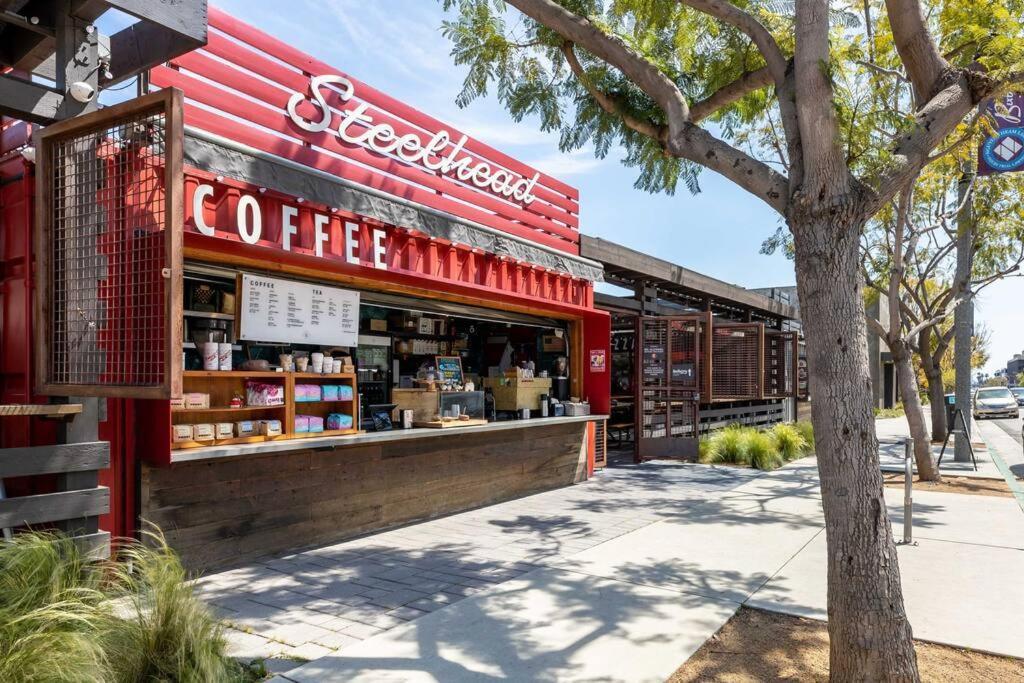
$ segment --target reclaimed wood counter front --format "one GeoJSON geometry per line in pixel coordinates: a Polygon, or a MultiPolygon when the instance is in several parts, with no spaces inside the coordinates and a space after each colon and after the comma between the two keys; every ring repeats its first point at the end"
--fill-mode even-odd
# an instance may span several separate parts
{"type": "Polygon", "coordinates": [[[316,439],[283,450],[281,441],[243,447],[198,449],[165,468],[142,466],[141,518],[157,523],[190,569],[206,569],[304,546],[330,542],[576,483],[587,478],[588,422],[602,416],[500,423],[449,431],[417,430],[316,439]]]}

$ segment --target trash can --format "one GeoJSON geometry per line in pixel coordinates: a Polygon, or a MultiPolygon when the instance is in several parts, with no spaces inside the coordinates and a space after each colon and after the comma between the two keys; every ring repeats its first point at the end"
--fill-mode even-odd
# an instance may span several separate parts
{"type": "Polygon", "coordinates": [[[956,397],[954,393],[945,394],[945,403],[947,427],[947,437],[954,428],[953,420],[956,408],[956,397]]]}

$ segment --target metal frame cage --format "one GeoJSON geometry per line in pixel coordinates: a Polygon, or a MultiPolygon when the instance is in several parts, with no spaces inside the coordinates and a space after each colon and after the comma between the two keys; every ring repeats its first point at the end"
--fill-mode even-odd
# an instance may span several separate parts
{"type": "Polygon", "coordinates": [[[762,397],[764,328],[763,323],[726,323],[710,322],[707,326],[707,333],[710,338],[710,365],[711,369],[709,401],[728,400],[754,400],[762,397]]]}
{"type": "Polygon", "coordinates": [[[770,398],[787,398],[796,396],[797,352],[797,336],[795,332],[787,332],[764,329],[764,365],[763,396],[770,398]]]}
{"type": "Polygon", "coordinates": [[[182,330],[181,304],[183,185],[182,158],[182,92],[168,89],[49,126],[36,133],[36,226],[33,245],[36,260],[35,325],[38,346],[35,353],[36,393],[69,396],[115,396],[139,398],[166,398],[180,394],[182,330]]]}
{"type": "Polygon", "coordinates": [[[701,321],[699,316],[672,316],[668,317],[638,317],[636,364],[639,375],[637,384],[635,426],[637,460],[667,457],[696,458],[698,451],[698,443],[701,364],[701,321]]]}

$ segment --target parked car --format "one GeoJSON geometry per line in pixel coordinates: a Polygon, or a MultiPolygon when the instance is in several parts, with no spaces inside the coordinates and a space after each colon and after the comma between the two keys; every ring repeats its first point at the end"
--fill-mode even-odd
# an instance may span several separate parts
{"type": "Polygon", "coordinates": [[[987,387],[976,390],[973,400],[973,415],[976,420],[984,417],[1006,417],[1015,418],[1019,417],[1019,406],[1013,393],[1006,387],[987,387]]]}
{"type": "Polygon", "coordinates": [[[1024,406],[1024,386],[1019,386],[1017,387],[1011,387],[1010,390],[1017,402],[1018,406],[1024,406]]]}

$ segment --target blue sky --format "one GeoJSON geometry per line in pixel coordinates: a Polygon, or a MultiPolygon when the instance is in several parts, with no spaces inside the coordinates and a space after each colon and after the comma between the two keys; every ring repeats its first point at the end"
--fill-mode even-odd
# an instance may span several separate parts
{"type": "MultiPolygon", "coordinates": [[[[702,193],[694,197],[684,187],[673,197],[634,191],[635,170],[623,167],[613,154],[603,160],[595,159],[590,149],[567,155],[558,151],[556,136],[542,133],[534,122],[515,123],[494,98],[480,99],[463,110],[454,105],[465,71],[452,65],[448,43],[438,30],[445,16],[437,0],[298,0],[285,3],[273,0],[218,0],[217,6],[359,79],[569,183],[581,191],[581,230],[658,256],[703,273],[747,288],[795,283],[792,263],[780,255],[759,255],[760,244],[778,226],[778,218],[768,207],[715,174],[706,171],[701,178],[702,193]]],[[[993,332],[990,370],[1004,365],[1009,356],[1024,350],[1024,281],[1017,279],[992,286],[980,301],[978,316],[993,332]]]]}

